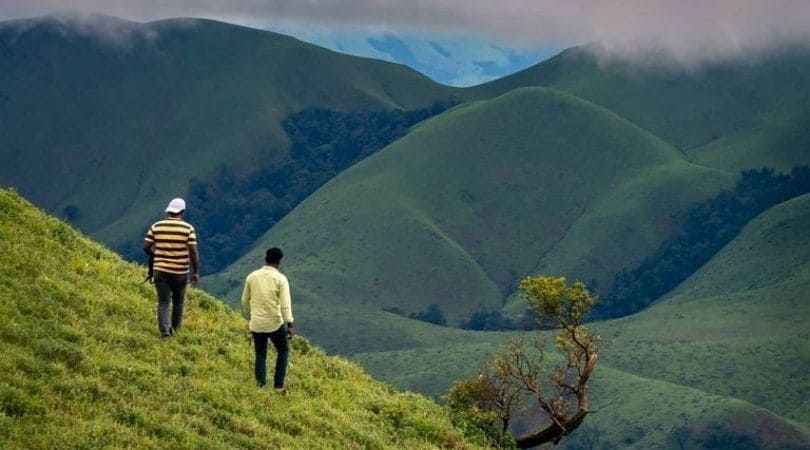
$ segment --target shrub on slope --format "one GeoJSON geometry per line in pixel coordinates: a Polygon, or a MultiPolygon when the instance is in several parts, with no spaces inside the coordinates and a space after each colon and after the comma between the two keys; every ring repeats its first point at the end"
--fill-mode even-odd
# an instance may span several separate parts
{"type": "Polygon", "coordinates": [[[60,445],[80,447],[187,448],[398,448],[473,447],[453,425],[446,411],[420,396],[395,392],[343,359],[328,356],[299,337],[294,342],[287,397],[257,389],[252,381],[251,347],[243,320],[217,300],[198,290],[190,290],[185,325],[175,340],[160,342],[154,329],[154,297],[151,285],[139,285],[141,272],[101,246],[89,241],[61,222],[40,212],[12,192],[0,190],[0,314],[4,322],[0,335],[0,448],[53,448],[60,445]]]}

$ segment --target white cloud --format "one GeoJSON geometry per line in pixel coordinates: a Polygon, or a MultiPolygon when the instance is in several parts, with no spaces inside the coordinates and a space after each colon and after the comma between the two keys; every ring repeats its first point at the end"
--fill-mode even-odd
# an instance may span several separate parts
{"type": "MultiPolygon", "coordinates": [[[[74,10],[107,14],[140,21],[169,17],[206,17],[260,27],[270,24],[285,24],[290,27],[365,28],[374,31],[442,33],[475,33],[536,47],[600,41],[610,56],[633,57],[662,54],[679,63],[689,65],[761,51],[785,42],[807,42],[810,38],[810,0],[800,0],[511,0],[159,0],[72,0],[69,7],[74,10]]],[[[66,9],[62,0],[3,0],[0,4],[0,18],[32,16],[66,9]]]]}

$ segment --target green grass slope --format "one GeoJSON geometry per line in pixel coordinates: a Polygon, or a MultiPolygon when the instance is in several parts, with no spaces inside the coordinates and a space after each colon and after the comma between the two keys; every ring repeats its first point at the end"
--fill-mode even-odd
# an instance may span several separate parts
{"type": "Polygon", "coordinates": [[[0,331],[0,448],[31,448],[332,448],[473,448],[477,446],[464,438],[443,409],[421,396],[397,392],[369,377],[362,369],[340,358],[329,357],[300,337],[293,341],[288,396],[257,390],[252,379],[252,351],[244,320],[217,300],[196,289],[190,291],[184,327],[173,341],[160,341],[154,329],[154,295],[152,286],[138,284],[143,271],[75,232],[72,228],[38,210],[11,191],[0,190],[0,316],[4,324],[0,331]]]}
{"type": "Polygon", "coordinates": [[[569,49],[557,56],[519,73],[470,89],[476,95],[488,97],[524,86],[546,86],[565,91],[605,107],[676,146],[696,162],[734,172],[750,168],[769,166],[784,169],[810,163],[810,136],[804,120],[810,110],[810,47],[784,47],[743,60],[709,64],[693,71],[687,71],[648,61],[638,64],[600,61],[594,54],[600,51],[597,45],[569,49]]]}
{"type": "Polygon", "coordinates": [[[810,195],[805,195],[774,207],[750,223],[739,237],[727,246],[709,263],[653,308],[634,317],[607,323],[604,328],[605,335],[613,334],[626,350],[608,355],[608,362],[620,368],[714,393],[739,398],[766,408],[810,427],[806,402],[810,395],[810,379],[806,376],[810,368],[810,305],[807,301],[810,289],[810,195]],[[640,348],[651,357],[647,359],[633,351],[640,348]]]}
{"type": "MultiPolygon", "coordinates": [[[[609,448],[677,448],[680,439],[687,448],[809,448],[810,436],[810,379],[806,376],[810,369],[810,305],[807,301],[810,285],[810,194],[773,207],[746,226],[742,233],[692,277],[652,307],[631,317],[594,324],[593,328],[607,340],[598,371],[593,381],[593,408],[600,412],[588,418],[587,426],[571,436],[570,448],[587,448],[592,440],[609,448]]],[[[437,396],[446,391],[452,380],[468,375],[499,343],[494,339],[475,342],[453,342],[433,348],[357,354],[352,357],[377,376],[404,388],[416,388],[437,396]]]]}
{"type": "Polygon", "coordinates": [[[689,164],[674,148],[601,107],[549,88],[518,89],[495,99],[461,106],[417,126],[410,134],[340,175],[306,200],[259,241],[255,249],[209,283],[232,299],[238,298],[242,277],[260,260],[263,249],[271,245],[281,245],[289,255],[284,265],[308,300],[319,304],[359,305],[374,308],[395,307],[414,313],[438,302],[452,325],[482,306],[500,308],[520,278],[540,267],[608,283],[616,269],[617,258],[629,264],[653,250],[667,233],[671,213],[711,194],[731,181],[724,173],[689,164]]]}
{"type": "Polygon", "coordinates": [[[411,69],[391,63],[343,55],[278,34],[206,20],[180,19],[139,24],[106,17],[66,18],[57,16],[0,23],[0,185],[13,186],[29,199],[57,215],[72,205],[77,227],[110,245],[139,234],[170,197],[184,194],[192,177],[202,177],[223,165],[246,171],[258,165],[284,162],[288,154],[288,139],[280,124],[287,115],[314,106],[339,111],[410,109],[428,106],[440,99],[447,99],[453,90],[435,83],[411,69]]]}

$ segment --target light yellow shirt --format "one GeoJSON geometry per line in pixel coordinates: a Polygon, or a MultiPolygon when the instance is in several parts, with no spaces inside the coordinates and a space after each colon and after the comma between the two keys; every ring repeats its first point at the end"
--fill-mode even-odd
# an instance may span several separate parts
{"type": "Polygon", "coordinates": [[[285,275],[272,266],[266,265],[261,268],[249,274],[246,279],[241,301],[244,309],[250,318],[249,326],[250,331],[267,333],[275,331],[285,323],[293,323],[289,283],[285,275]]]}

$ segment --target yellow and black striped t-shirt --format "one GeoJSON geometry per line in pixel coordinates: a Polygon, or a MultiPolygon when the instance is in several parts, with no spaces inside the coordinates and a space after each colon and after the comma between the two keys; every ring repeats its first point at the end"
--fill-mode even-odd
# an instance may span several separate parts
{"type": "Polygon", "coordinates": [[[195,231],[192,225],[179,218],[168,217],[153,224],[147,233],[145,241],[154,243],[154,270],[176,274],[188,274],[190,257],[188,246],[197,244],[195,231]]]}

